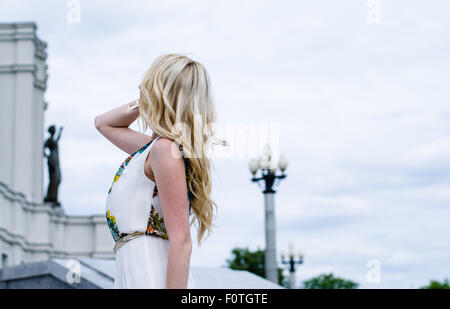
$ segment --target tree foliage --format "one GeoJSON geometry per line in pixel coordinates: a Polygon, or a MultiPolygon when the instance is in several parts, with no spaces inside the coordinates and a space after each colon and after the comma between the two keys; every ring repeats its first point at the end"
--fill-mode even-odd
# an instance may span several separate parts
{"type": "Polygon", "coordinates": [[[450,287],[448,279],[445,279],[442,283],[436,280],[431,280],[429,284],[430,285],[424,286],[420,289],[450,289],[450,287]]]}
{"type": "Polygon", "coordinates": [[[355,289],[358,287],[358,283],[348,280],[336,277],[335,278],[332,272],[328,274],[323,274],[319,276],[310,279],[303,282],[305,289],[355,289]]]}
{"type": "MultiPolygon", "coordinates": [[[[226,260],[229,268],[236,270],[246,270],[259,276],[265,278],[265,250],[259,249],[253,252],[246,248],[232,248],[232,258],[226,260]]],[[[277,267],[278,271],[278,284],[286,286],[286,282],[282,273],[283,269],[277,267]]]]}

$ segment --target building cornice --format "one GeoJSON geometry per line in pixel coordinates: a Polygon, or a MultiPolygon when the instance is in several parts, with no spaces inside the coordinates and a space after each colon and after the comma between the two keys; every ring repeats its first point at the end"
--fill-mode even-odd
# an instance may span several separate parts
{"type": "Polygon", "coordinates": [[[47,43],[43,41],[38,38],[36,33],[37,27],[34,22],[23,22],[21,23],[0,23],[0,41],[11,41],[28,40],[32,40],[36,48],[35,51],[35,56],[43,60],[45,60],[48,56],[46,51],[47,43]]]}
{"type": "Polygon", "coordinates": [[[12,65],[0,65],[0,74],[3,73],[30,73],[33,75],[34,79],[34,86],[38,89],[39,89],[45,92],[47,83],[48,75],[46,72],[43,79],[39,79],[36,74],[38,70],[38,69],[36,64],[14,64],[12,65]]]}

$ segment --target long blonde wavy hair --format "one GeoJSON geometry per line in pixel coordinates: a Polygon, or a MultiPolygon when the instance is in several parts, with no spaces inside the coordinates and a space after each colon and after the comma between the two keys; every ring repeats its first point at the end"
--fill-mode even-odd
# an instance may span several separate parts
{"type": "Polygon", "coordinates": [[[226,145],[226,141],[216,138],[214,124],[216,115],[214,103],[212,96],[209,74],[202,64],[181,54],[166,54],[158,57],[147,71],[140,85],[139,112],[139,117],[144,123],[144,131],[149,127],[154,133],[175,141],[183,147],[183,155],[188,161],[188,169],[187,181],[190,192],[190,201],[192,209],[195,215],[190,224],[197,223],[196,227],[198,233],[197,242],[199,246],[205,232],[208,231],[208,235],[212,232],[214,209],[217,205],[210,197],[212,189],[211,172],[211,165],[208,157],[209,145],[216,144],[226,145]]]}

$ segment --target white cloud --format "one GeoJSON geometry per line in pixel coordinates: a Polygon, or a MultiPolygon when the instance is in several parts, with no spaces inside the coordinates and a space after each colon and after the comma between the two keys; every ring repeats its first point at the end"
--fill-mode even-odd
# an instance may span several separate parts
{"type": "Polygon", "coordinates": [[[446,137],[419,145],[403,154],[401,158],[406,164],[415,165],[433,164],[444,165],[449,165],[450,161],[450,138],[446,137]]]}

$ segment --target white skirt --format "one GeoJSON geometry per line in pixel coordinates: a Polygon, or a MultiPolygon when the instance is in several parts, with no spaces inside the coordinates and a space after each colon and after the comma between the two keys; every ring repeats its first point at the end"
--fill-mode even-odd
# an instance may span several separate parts
{"type": "MultiPolygon", "coordinates": [[[[166,289],[166,275],[168,261],[169,247],[169,241],[158,237],[145,235],[128,241],[117,250],[115,258],[115,273],[114,288],[119,289],[166,289]]],[[[196,285],[193,276],[189,270],[187,289],[195,289],[196,285]]]]}

